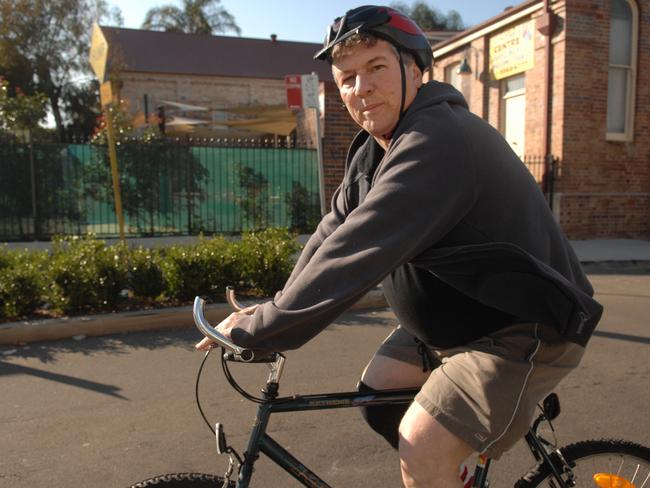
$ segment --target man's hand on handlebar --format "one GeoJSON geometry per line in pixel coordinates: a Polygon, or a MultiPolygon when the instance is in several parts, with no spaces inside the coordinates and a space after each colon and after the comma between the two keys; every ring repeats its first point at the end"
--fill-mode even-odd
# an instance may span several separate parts
{"type": "MultiPolygon", "coordinates": [[[[248,315],[252,315],[259,305],[260,304],[255,304],[239,311],[232,313],[215,327],[216,330],[231,340],[230,330],[237,326],[237,322],[242,318],[248,315]]],[[[214,341],[207,337],[205,337],[200,342],[195,345],[195,348],[200,351],[205,351],[213,347],[214,341]]]]}

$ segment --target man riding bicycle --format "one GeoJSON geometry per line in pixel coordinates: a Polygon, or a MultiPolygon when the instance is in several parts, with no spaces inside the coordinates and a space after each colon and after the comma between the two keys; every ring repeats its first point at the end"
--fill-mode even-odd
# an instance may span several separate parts
{"type": "MultiPolygon", "coordinates": [[[[580,362],[585,346],[603,311],[593,297],[593,289],[532,176],[496,130],[469,111],[463,96],[450,85],[422,79],[433,63],[431,46],[413,20],[388,7],[364,6],[349,11],[331,25],[323,48],[314,58],[328,60],[343,102],[360,129],[349,149],[344,179],[332,198],[332,207],[306,245],[287,283],[273,300],[230,315],[216,328],[242,347],[278,351],[298,348],[317,334],[379,282],[400,324],[379,348],[362,375],[358,388],[363,391],[411,387],[421,388],[412,405],[364,408],[364,418],[398,450],[405,487],[461,487],[457,466],[475,450],[496,459],[526,433],[538,403],[580,362]]],[[[205,338],[196,347],[203,350],[212,344],[205,338]]]]}

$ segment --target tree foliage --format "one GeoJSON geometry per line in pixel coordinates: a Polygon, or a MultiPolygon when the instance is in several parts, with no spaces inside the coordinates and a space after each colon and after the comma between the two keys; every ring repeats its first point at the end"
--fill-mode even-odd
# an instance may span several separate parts
{"type": "Polygon", "coordinates": [[[241,32],[235,21],[234,17],[220,4],[220,0],[183,0],[183,7],[179,8],[173,5],[166,5],[150,9],[147,13],[141,28],[152,30],[161,30],[171,32],[179,32],[199,34],[206,34],[221,33],[232,31],[239,35],[241,32]]]}
{"type": "Polygon", "coordinates": [[[420,27],[423,31],[444,30],[464,30],[464,25],[461,16],[456,10],[451,10],[445,15],[440,12],[437,8],[430,6],[424,1],[419,0],[410,5],[402,1],[392,2],[391,7],[411,17],[420,27]]]}
{"type": "MultiPolygon", "coordinates": [[[[200,218],[196,215],[199,204],[205,196],[202,186],[208,176],[208,171],[200,162],[188,145],[170,142],[154,127],[148,127],[134,139],[135,131],[125,105],[121,103],[110,107],[107,112],[111,118],[117,152],[123,208],[131,226],[144,235],[152,235],[162,232],[175,215],[185,214],[190,229],[200,230],[200,218]],[[168,201],[174,201],[176,205],[168,206],[168,201]]],[[[106,157],[107,130],[104,116],[102,115],[98,130],[91,142],[98,147],[93,163],[86,169],[85,179],[87,183],[86,195],[98,201],[113,201],[113,193],[111,175],[106,157]]]]}
{"type": "Polygon", "coordinates": [[[80,106],[72,102],[81,89],[75,81],[81,78],[90,78],[90,66],[88,60],[88,52],[93,21],[121,22],[121,17],[118,10],[110,10],[105,0],[0,0],[0,71],[11,84],[20,87],[28,96],[40,91],[46,95],[60,137],[64,139],[66,124],[75,117],[69,113],[80,106]]]}
{"type": "Polygon", "coordinates": [[[31,130],[46,116],[46,105],[47,99],[41,92],[34,95],[25,95],[20,88],[14,90],[15,97],[10,96],[10,87],[8,82],[0,78],[0,130],[4,130],[12,132],[31,130]]]}

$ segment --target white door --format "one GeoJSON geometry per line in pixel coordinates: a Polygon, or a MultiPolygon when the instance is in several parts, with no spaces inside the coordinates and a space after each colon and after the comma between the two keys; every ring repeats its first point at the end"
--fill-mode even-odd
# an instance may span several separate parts
{"type": "Polygon", "coordinates": [[[524,80],[524,75],[519,75],[503,81],[504,93],[502,103],[502,133],[516,154],[522,159],[524,155],[525,141],[525,120],[526,110],[524,80]]]}

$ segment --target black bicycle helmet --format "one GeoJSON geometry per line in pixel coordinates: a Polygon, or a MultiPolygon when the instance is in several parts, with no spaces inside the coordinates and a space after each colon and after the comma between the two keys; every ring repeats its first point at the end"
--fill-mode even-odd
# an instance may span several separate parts
{"type": "Polygon", "coordinates": [[[417,65],[423,72],[431,67],[433,56],[431,47],[423,32],[413,20],[394,9],[387,7],[367,5],[350,10],[344,16],[336,18],[329,28],[323,47],[314,57],[314,59],[328,59],[334,46],[355,34],[362,32],[366,32],[393,44],[398,50],[407,52],[413,56],[417,65]]]}

